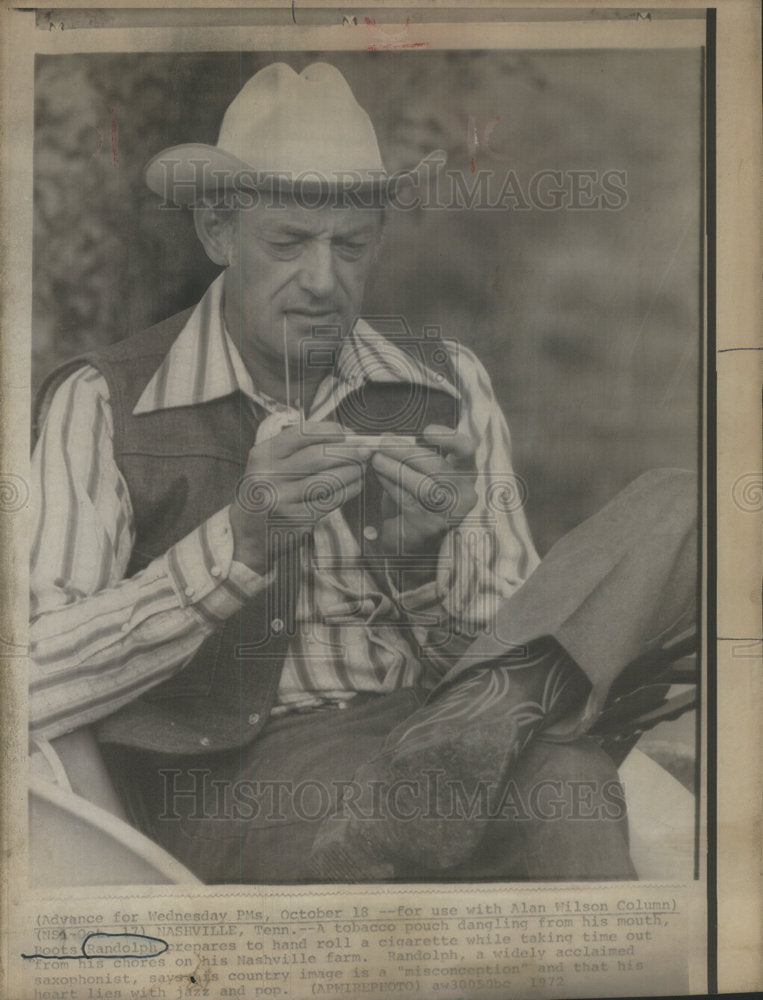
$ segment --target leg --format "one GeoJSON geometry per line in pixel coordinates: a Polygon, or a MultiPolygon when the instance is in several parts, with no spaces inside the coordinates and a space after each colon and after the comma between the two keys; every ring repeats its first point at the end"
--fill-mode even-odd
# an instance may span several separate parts
{"type": "Polygon", "coordinates": [[[536,640],[521,654],[469,671],[391,731],[378,752],[354,774],[366,806],[381,789],[387,790],[384,815],[369,823],[364,814],[333,816],[323,824],[313,847],[314,872],[324,878],[379,880],[392,868],[396,876],[423,868],[442,874],[474,853],[489,821],[489,809],[469,807],[465,816],[454,812],[454,795],[464,802],[476,802],[486,794],[499,794],[506,776],[522,750],[541,727],[565,716],[581,703],[590,686],[576,665],[553,639],[536,640]]]}
{"type": "Polygon", "coordinates": [[[331,709],[272,720],[254,743],[232,753],[187,757],[142,753],[129,748],[105,747],[105,757],[134,825],[166,849],[207,883],[300,883],[314,880],[308,864],[309,851],[320,823],[337,811],[336,801],[351,782],[358,760],[377,753],[387,733],[420,706],[423,697],[417,690],[409,689],[391,694],[362,699],[345,710],[331,709]]]}
{"type": "MultiPolygon", "coordinates": [[[[379,843],[393,822],[388,816],[383,823],[370,816],[353,819],[354,837],[350,842],[346,836],[329,847],[333,821],[322,826],[313,853],[319,875],[349,881],[396,879],[471,881],[486,879],[525,880],[601,880],[637,878],[628,850],[628,830],[624,795],[613,761],[595,742],[585,738],[564,745],[540,739],[533,742],[520,757],[509,778],[499,782],[480,781],[467,787],[443,771],[431,772],[420,782],[406,781],[406,796],[397,796],[395,810],[398,833],[394,854],[379,849],[379,843]],[[467,823],[480,832],[469,857],[458,864],[445,864],[453,853],[444,848],[449,830],[455,843],[461,843],[460,831],[467,823]]],[[[355,777],[362,780],[363,768],[355,777]]]]}
{"type": "Polygon", "coordinates": [[[501,813],[488,823],[485,835],[470,859],[445,874],[449,879],[472,880],[491,878],[561,881],[636,879],[636,873],[629,854],[627,818],[623,790],[611,758],[593,742],[585,738],[566,744],[546,742],[541,737],[526,748],[505,787],[501,813]]]}
{"type": "Polygon", "coordinates": [[[501,657],[512,644],[520,645],[541,636],[553,636],[583,670],[593,686],[596,710],[600,708],[612,683],[625,666],[643,654],[661,648],[696,626],[697,598],[697,482],[694,474],[680,470],[655,470],[640,476],[601,510],[565,536],[549,552],[527,582],[499,609],[493,628],[478,638],[444,679],[447,684],[477,663],[501,657]]]}
{"type": "MultiPolygon", "coordinates": [[[[689,473],[661,469],[641,477],[603,509],[556,545],[523,587],[501,608],[492,631],[476,641],[448,674],[427,705],[386,741],[383,752],[357,773],[360,783],[415,781],[438,765],[472,797],[483,783],[503,781],[518,754],[539,729],[569,718],[558,730],[570,740],[585,731],[595,719],[617,674],[636,656],[667,643],[694,623],[696,608],[696,479],[689,473]],[[508,650],[528,644],[530,662],[539,650],[545,653],[526,673],[508,650]],[[546,680],[560,697],[547,700],[546,680]],[[475,700],[488,710],[468,711],[475,700]],[[581,694],[592,690],[583,712],[581,694]]],[[[385,824],[363,825],[352,817],[329,820],[320,831],[313,850],[315,870],[325,877],[376,878],[379,859],[397,865],[421,864],[435,856],[442,870],[466,863],[479,842],[485,822],[474,818],[455,823],[402,823],[391,815],[385,824]]]]}

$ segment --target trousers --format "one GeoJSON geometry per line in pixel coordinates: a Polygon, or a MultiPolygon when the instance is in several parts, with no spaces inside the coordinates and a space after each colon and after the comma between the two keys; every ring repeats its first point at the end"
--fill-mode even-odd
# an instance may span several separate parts
{"type": "MultiPolygon", "coordinates": [[[[276,719],[268,725],[259,739],[241,751],[193,759],[133,751],[129,775],[120,767],[122,793],[130,805],[133,822],[209,884],[304,883],[316,881],[308,862],[313,841],[322,821],[354,805],[346,801],[359,762],[375,757],[388,733],[421,705],[425,695],[414,688],[371,697],[342,711],[334,709],[276,719]]],[[[508,787],[487,789],[477,801],[453,802],[454,818],[466,809],[490,812],[484,836],[470,861],[450,870],[423,867],[415,875],[422,880],[529,879],[611,879],[635,877],[628,852],[627,820],[623,794],[613,762],[595,743],[584,738],[565,745],[537,740],[525,751],[508,787]]],[[[425,818],[435,780],[446,780],[445,773],[424,775],[418,789],[391,784],[377,789],[376,801],[356,806],[367,823],[382,822],[388,811],[397,807],[414,822],[425,818]]]]}

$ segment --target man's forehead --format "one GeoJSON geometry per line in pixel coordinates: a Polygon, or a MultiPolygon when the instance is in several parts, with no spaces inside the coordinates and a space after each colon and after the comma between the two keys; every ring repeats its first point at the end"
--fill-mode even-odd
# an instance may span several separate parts
{"type": "Polygon", "coordinates": [[[241,210],[245,226],[271,232],[283,232],[293,234],[306,234],[327,232],[344,234],[368,232],[372,233],[378,229],[384,214],[381,208],[365,208],[352,205],[333,204],[314,206],[303,204],[292,198],[282,195],[275,199],[262,201],[252,208],[241,210]]]}

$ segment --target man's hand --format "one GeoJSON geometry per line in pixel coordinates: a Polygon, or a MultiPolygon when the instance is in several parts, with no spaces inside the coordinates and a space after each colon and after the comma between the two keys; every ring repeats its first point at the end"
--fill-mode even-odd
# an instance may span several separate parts
{"type": "Polygon", "coordinates": [[[372,456],[371,463],[383,488],[381,548],[385,553],[407,555],[432,550],[450,528],[461,520],[477,503],[476,483],[475,445],[466,435],[455,433],[447,427],[432,424],[425,427],[422,438],[429,447],[407,444],[391,435],[382,439],[379,449],[372,456]]]}
{"type": "Polygon", "coordinates": [[[250,450],[245,472],[237,488],[230,512],[234,544],[234,558],[262,575],[270,568],[271,545],[267,534],[280,522],[285,530],[292,529],[301,537],[311,532],[315,522],[359,493],[362,486],[363,464],[371,454],[368,448],[343,445],[341,449],[331,449],[328,445],[346,442],[346,432],[336,423],[322,422],[289,427],[271,439],[256,445],[250,450]]]}

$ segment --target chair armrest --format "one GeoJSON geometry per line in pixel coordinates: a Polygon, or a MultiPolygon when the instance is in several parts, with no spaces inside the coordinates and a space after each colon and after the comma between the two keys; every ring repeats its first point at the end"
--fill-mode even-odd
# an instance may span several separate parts
{"type": "Polygon", "coordinates": [[[86,726],[50,741],[49,746],[55,751],[63,766],[73,792],[90,802],[111,813],[122,820],[127,820],[127,815],[113,784],[103,759],[100,748],[91,727],[86,726]]]}
{"type": "Polygon", "coordinates": [[[200,880],[188,869],[159,846],[128,824],[66,788],[33,774],[30,779],[30,833],[29,870],[31,884],[48,890],[53,886],[179,885],[201,885],[200,880]]]}

